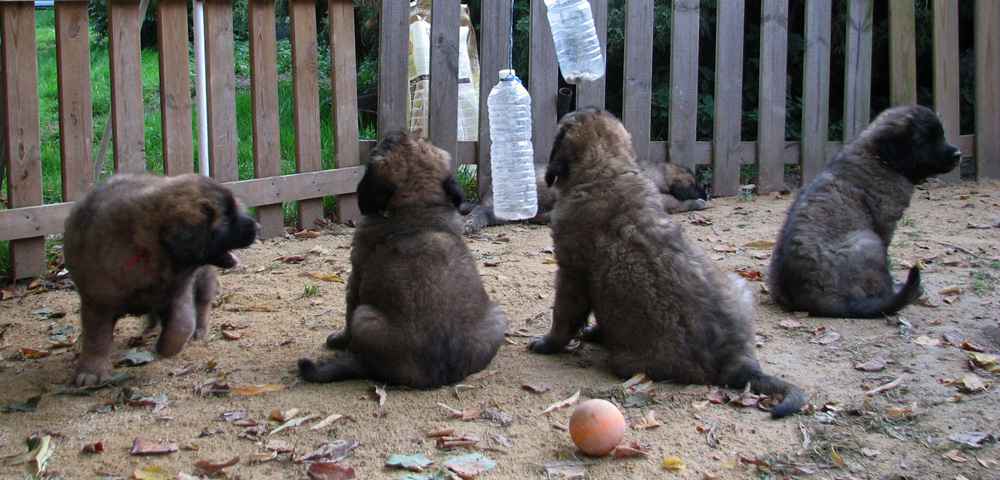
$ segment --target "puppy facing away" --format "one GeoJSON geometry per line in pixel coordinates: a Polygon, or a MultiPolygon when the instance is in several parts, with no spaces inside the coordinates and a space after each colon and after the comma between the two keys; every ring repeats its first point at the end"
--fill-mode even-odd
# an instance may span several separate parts
{"type": "Polygon", "coordinates": [[[214,267],[231,268],[238,263],[231,250],[248,246],[256,239],[259,227],[227,188],[212,179],[195,174],[166,177],[150,174],[116,174],[96,186],[75,203],[65,223],[64,257],[81,299],[81,350],[73,381],[76,386],[95,385],[107,379],[109,355],[113,346],[113,331],[118,320],[125,315],[148,315],[151,327],[159,324],[162,329],[155,349],[160,356],[169,357],[180,353],[189,339],[199,339],[204,336],[217,281],[214,267]]]}
{"type": "MultiPolygon", "coordinates": [[[[640,168],[648,174],[662,195],[663,208],[669,213],[675,213],[706,208],[709,193],[697,183],[696,176],[690,169],[675,164],[662,161],[657,162],[638,159],[640,168]]],[[[479,204],[464,204],[460,210],[465,216],[465,233],[469,234],[474,233],[486,227],[502,225],[507,221],[495,217],[492,204],[492,192],[488,190],[479,204]]],[[[531,223],[545,224],[549,222],[552,209],[556,202],[556,193],[545,181],[546,165],[535,165],[538,206],[537,215],[527,221],[531,223]]]]}
{"type": "Polygon", "coordinates": [[[548,333],[529,342],[531,351],[546,354],[559,353],[586,324],[591,311],[597,322],[583,330],[583,339],[602,343],[610,352],[612,373],[624,378],[643,371],[653,379],[685,384],[715,384],[740,389],[748,383],[756,394],[780,394],[783,400],[770,412],[775,419],[798,412],[806,401],[805,393],[797,387],[762,372],[755,356],[755,329],[752,297],[741,282],[721,272],[668,216],[655,183],[636,164],[629,134],[614,115],[592,107],[566,115],[560,123],[546,176],[547,183],[555,189],[559,198],[552,213],[551,226],[558,264],[553,322],[548,333]]]}
{"type": "Polygon", "coordinates": [[[767,280],[771,295],[777,303],[789,309],[827,317],[874,318],[895,313],[917,299],[923,291],[917,266],[910,269],[906,283],[897,288],[890,273],[887,250],[897,225],[909,203],[915,186],[931,176],[948,172],[958,164],[962,152],[945,140],[942,124],[933,111],[923,106],[908,105],[889,109],[881,113],[857,139],[847,145],[811,183],[802,189],[792,206],[773,250],[767,280]]]}
{"type": "Polygon", "coordinates": [[[351,257],[352,268],[347,285],[346,327],[328,336],[326,347],[348,351],[319,365],[305,358],[298,361],[300,377],[312,382],[327,382],[365,378],[421,389],[453,384],[489,365],[503,339],[506,322],[497,305],[489,299],[462,234],[462,221],[457,209],[465,196],[453,171],[449,154],[427,140],[404,132],[392,132],[373,151],[358,189],[359,206],[363,217],[353,237],[351,257]]]}

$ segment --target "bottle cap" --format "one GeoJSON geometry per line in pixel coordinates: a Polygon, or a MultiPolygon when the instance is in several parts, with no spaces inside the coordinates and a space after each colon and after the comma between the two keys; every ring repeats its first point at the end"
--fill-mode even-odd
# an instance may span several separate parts
{"type": "Polygon", "coordinates": [[[499,78],[501,81],[508,80],[513,80],[517,79],[515,69],[501,69],[499,72],[499,78]]]}

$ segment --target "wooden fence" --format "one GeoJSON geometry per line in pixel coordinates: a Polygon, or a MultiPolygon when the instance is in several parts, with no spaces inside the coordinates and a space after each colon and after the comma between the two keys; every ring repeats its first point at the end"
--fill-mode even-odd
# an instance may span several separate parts
{"type": "MultiPolygon", "coordinates": [[[[832,9],[834,0],[806,0],[802,142],[785,140],[786,67],[789,0],[762,0],[758,141],[741,141],[744,2],[718,2],[716,44],[725,46],[716,52],[713,140],[696,140],[700,3],[696,0],[672,0],[670,60],[653,58],[653,1],[626,0],[625,71],[607,73],[623,77],[622,120],[633,135],[637,155],[690,166],[711,165],[715,195],[738,194],[741,165],[757,164],[757,190],[764,193],[781,188],[785,164],[800,164],[804,182],[814,177],[841,145],[828,140],[832,9]],[[653,61],[670,61],[669,140],[650,141],[653,61]]],[[[204,3],[207,73],[208,139],[211,176],[229,185],[258,215],[265,237],[282,233],[282,202],[298,202],[300,225],[307,228],[322,215],[322,196],[338,196],[338,222],[359,217],[354,194],[371,142],[358,140],[353,1],[328,0],[336,169],[321,169],[315,0],[289,0],[293,70],[297,174],[280,175],[275,16],[274,0],[248,0],[253,118],[236,119],[233,20],[233,4],[227,0],[209,0],[204,3]],[[238,181],[236,121],[252,121],[255,179],[238,181]]],[[[95,181],[87,1],[55,1],[63,202],[43,206],[34,2],[0,0],[0,173],[6,171],[8,208],[0,211],[0,241],[9,241],[14,278],[26,278],[46,273],[45,236],[60,233],[70,206],[95,181]]],[[[949,139],[975,160],[980,180],[1000,176],[1000,1],[975,1],[976,134],[958,136],[959,102],[958,0],[934,0],[934,107],[945,123],[949,139]]],[[[482,1],[480,118],[479,142],[457,142],[457,68],[459,9],[458,1],[433,1],[429,137],[462,164],[478,164],[479,188],[489,190],[490,179],[486,97],[508,62],[512,12],[508,1],[482,1]]],[[[133,0],[109,0],[108,7],[112,91],[111,124],[116,172],[141,171],[145,166],[142,88],[140,70],[140,3],[133,0]]],[[[188,11],[191,7],[185,0],[159,0],[158,13],[164,172],[172,174],[194,171],[188,11]]],[[[386,0],[381,5],[378,133],[407,127],[409,2],[386,0]]],[[[542,0],[530,0],[531,20],[528,88],[533,100],[533,138],[536,162],[546,162],[556,128],[558,69],[542,0]]],[[[844,119],[844,139],[852,139],[871,119],[872,11],[874,0],[848,0],[844,119]]],[[[915,103],[917,98],[914,0],[890,0],[892,104],[915,103]]],[[[605,106],[605,78],[576,88],[577,105],[605,106]]],[[[591,0],[602,44],[606,41],[607,0],[591,0]]]]}

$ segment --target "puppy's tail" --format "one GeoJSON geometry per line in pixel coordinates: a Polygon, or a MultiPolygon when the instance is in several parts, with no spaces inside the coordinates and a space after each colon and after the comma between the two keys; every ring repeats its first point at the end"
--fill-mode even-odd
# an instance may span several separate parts
{"type": "Polygon", "coordinates": [[[807,398],[804,392],[798,387],[775,377],[765,374],[757,366],[744,366],[735,371],[726,382],[726,386],[732,388],[743,388],[750,382],[751,391],[759,395],[781,395],[782,399],[778,405],[772,408],[771,413],[772,419],[778,419],[798,412],[807,404],[807,398]]]}
{"type": "Polygon", "coordinates": [[[902,289],[892,295],[885,297],[878,297],[849,301],[844,304],[845,311],[843,317],[858,318],[877,318],[887,315],[891,315],[917,300],[923,293],[923,289],[920,284],[921,282],[919,268],[915,266],[909,270],[907,280],[902,289]]]}

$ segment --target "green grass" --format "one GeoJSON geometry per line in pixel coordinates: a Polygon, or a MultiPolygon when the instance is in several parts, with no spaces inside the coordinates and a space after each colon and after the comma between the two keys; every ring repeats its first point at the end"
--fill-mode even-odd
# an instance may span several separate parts
{"type": "Polygon", "coordinates": [[[991,291],[995,290],[1000,280],[995,276],[985,269],[980,269],[971,273],[971,277],[974,279],[970,287],[973,292],[978,296],[982,296],[991,291]]]}
{"type": "MultiPolygon", "coordinates": [[[[54,10],[36,10],[36,28],[38,57],[40,142],[43,200],[45,204],[62,202],[62,187],[58,116],[58,82],[55,41],[54,10]]],[[[146,150],[146,170],[163,174],[162,134],[159,99],[159,74],[158,53],[153,50],[143,50],[141,56],[143,115],[146,150]]],[[[97,162],[102,135],[109,124],[111,96],[110,68],[107,42],[92,35],[91,48],[91,85],[93,116],[93,156],[97,162]]],[[[254,177],[251,95],[249,87],[238,88],[236,98],[238,177],[244,180],[254,177]]],[[[283,81],[278,83],[281,169],[282,174],[294,173],[296,160],[293,96],[291,81],[283,81]]],[[[320,143],[323,168],[335,168],[334,137],[329,85],[329,52],[320,52],[320,143]]],[[[291,71],[291,55],[288,40],[278,41],[278,72],[287,79],[291,71]]],[[[246,42],[236,41],[237,77],[249,75],[249,49],[246,42]]],[[[10,276],[9,242],[0,242],[0,280],[10,276]]],[[[100,172],[101,179],[113,172],[114,155],[112,141],[100,172]]],[[[284,205],[285,223],[293,223],[298,215],[294,203],[284,205]]],[[[372,139],[376,137],[375,125],[361,124],[360,129],[361,138],[372,139]]],[[[336,206],[335,198],[328,197],[324,199],[324,212],[331,216],[336,206]]],[[[0,178],[0,198],[7,198],[7,187],[0,178]]],[[[192,138],[195,168],[197,169],[197,138],[192,138]]],[[[192,110],[192,131],[197,135],[197,114],[192,110]]],[[[362,74],[371,75],[372,65],[361,65],[362,74]]]]}

